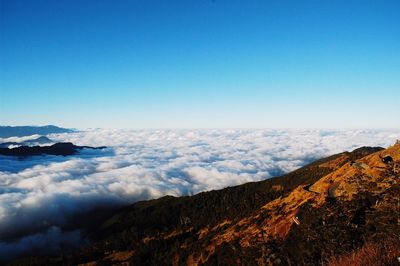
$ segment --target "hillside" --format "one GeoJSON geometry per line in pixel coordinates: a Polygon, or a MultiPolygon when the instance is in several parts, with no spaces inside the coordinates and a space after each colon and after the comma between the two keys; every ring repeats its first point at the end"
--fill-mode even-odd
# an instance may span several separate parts
{"type": "Polygon", "coordinates": [[[400,250],[399,202],[400,188],[398,181],[400,174],[400,142],[386,149],[366,147],[332,156],[315,162],[284,176],[215,191],[205,192],[189,197],[165,197],[155,200],[139,202],[112,213],[99,222],[92,221],[86,230],[91,243],[76,252],[54,257],[32,257],[15,261],[13,265],[49,265],[54,264],[77,265],[105,265],[114,264],[137,265],[312,265],[326,263],[339,264],[349,259],[346,255],[352,252],[359,254],[375,247],[379,240],[382,244],[375,255],[382,265],[395,265],[395,256],[387,250],[400,250]],[[389,253],[388,258],[379,257],[389,253]],[[387,246],[386,250],[379,249],[387,246]]]}

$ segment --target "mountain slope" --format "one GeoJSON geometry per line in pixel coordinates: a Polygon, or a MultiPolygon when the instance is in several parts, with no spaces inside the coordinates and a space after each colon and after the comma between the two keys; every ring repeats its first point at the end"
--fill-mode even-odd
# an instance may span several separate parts
{"type": "Polygon", "coordinates": [[[70,133],[74,131],[75,130],[64,128],[59,127],[52,125],[48,125],[46,126],[0,126],[0,138],[18,137],[29,136],[37,134],[40,135],[46,135],[56,133],[70,133]]]}
{"type": "Polygon", "coordinates": [[[174,198],[169,196],[156,200],[139,202],[118,211],[88,231],[93,242],[75,253],[49,258],[31,258],[14,262],[18,264],[71,264],[98,263],[113,264],[128,263],[132,265],[268,265],[310,265],[321,264],[330,258],[362,247],[366,242],[397,237],[397,245],[400,232],[398,220],[398,196],[400,192],[398,182],[400,170],[400,143],[384,150],[380,148],[362,148],[349,153],[343,153],[320,160],[284,176],[216,191],[205,192],[191,197],[174,198]]]}

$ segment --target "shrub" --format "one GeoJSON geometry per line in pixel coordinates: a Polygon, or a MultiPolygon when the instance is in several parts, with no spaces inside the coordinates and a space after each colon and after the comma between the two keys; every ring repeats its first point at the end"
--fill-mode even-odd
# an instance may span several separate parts
{"type": "Polygon", "coordinates": [[[400,240],[395,238],[383,241],[379,243],[375,242],[367,242],[359,249],[347,254],[335,257],[331,257],[327,262],[327,266],[382,266],[399,265],[400,249],[400,240]]]}

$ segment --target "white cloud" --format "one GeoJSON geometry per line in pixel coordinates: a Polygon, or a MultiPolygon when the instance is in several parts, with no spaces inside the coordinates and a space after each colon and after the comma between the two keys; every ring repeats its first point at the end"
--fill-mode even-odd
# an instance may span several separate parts
{"type": "Polygon", "coordinates": [[[0,143],[9,142],[18,142],[18,143],[30,140],[36,139],[41,136],[36,134],[35,135],[20,137],[14,137],[4,138],[0,138],[0,143]]]}
{"type": "Polygon", "coordinates": [[[318,158],[363,146],[388,146],[400,137],[400,130],[216,130],[109,130],[98,129],[83,132],[56,134],[49,136],[52,140],[72,142],[77,145],[98,146],[109,146],[107,150],[83,150],[81,154],[69,157],[47,156],[37,156],[27,159],[18,159],[0,156],[0,255],[12,247],[13,243],[5,242],[12,238],[18,238],[14,244],[16,253],[22,252],[21,246],[30,236],[21,236],[25,232],[45,239],[51,227],[61,228],[74,215],[86,212],[100,205],[117,205],[128,204],[138,200],[160,197],[164,195],[188,195],[200,192],[264,179],[294,170],[318,158]]]}

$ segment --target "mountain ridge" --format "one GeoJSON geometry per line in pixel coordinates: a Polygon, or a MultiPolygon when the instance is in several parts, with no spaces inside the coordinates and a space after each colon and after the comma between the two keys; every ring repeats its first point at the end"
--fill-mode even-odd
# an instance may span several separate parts
{"type": "Polygon", "coordinates": [[[70,133],[75,131],[72,129],[65,128],[59,127],[52,125],[47,125],[45,126],[0,126],[0,138],[19,137],[29,136],[37,134],[40,135],[46,135],[56,133],[70,133]]]}
{"type": "Polygon", "coordinates": [[[33,258],[16,261],[13,265],[22,265],[37,262],[48,264],[73,264],[92,265],[96,264],[139,265],[312,265],[325,263],[329,258],[362,248],[365,244],[378,239],[389,239],[391,235],[399,236],[400,230],[396,218],[392,214],[397,211],[395,199],[400,190],[397,183],[400,159],[400,143],[386,149],[365,147],[331,156],[317,161],[284,176],[215,191],[204,192],[188,197],[174,197],[168,196],[154,200],[138,202],[123,208],[107,216],[88,232],[92,242],[78,251],[55,257],[33,258]],[[393,159],[390,163],[382,159],[389,156],[393,159]]]}

